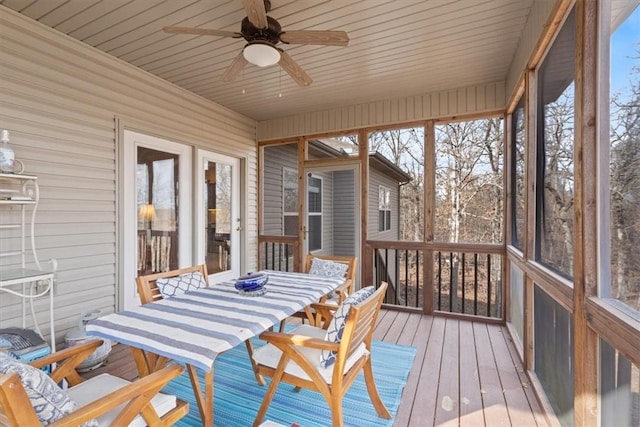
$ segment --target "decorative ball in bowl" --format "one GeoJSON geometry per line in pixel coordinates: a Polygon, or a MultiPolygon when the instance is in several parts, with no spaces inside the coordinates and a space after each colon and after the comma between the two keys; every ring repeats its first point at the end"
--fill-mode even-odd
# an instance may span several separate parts
{"type": "Polygon", "coordinates": [[[267,291],[264,287],[268,280],[268,275],[265,273],[251,273],[251,272],[246,275],[240,277],[236,280],[235,284],[235,288],[242,294],[256,296],[264,294],[267,291]]]}

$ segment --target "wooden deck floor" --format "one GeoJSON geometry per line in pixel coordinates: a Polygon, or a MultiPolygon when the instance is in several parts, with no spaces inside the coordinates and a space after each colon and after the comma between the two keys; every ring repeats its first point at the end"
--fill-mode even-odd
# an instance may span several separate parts
{"type": "MultiPolygon", "coordinates": [[[[392,343],[415,346],[417,350],[416,358],[403,393],[401,403],[394,423],[396,427],[413,426],[417,427],[438,426],[512,426],[523,427],[548,425],[520,363],[506,328],[501,326],[476,322],[387,310],[383,310],[376,329],[374,339],[392,343]]],[[[131,355],[126,346],[116,345],[107,365],[84,375],[88,377],[106,371],[130,380],[137,376],[131,355]]]]}

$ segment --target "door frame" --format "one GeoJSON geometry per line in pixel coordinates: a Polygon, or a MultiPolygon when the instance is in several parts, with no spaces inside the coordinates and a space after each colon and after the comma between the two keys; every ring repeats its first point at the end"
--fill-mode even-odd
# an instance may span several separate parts
{"type": "Polygon", "coordinates": [[[136,235],[137,224],[136,199],[135,185],[130,184],[136,182],[137,147],[141,146],[172,153],[179,155],[179,209],[178,213],[180,220],[178,235],[179,250],[178,255],[178,268],[185,267],[192,264],[193,256],[191,240],[193,233],[193,204],[191,200],[193,179],[192,166],[193,149],[190,145],[159,136],[156,136],[136,130],[125,128],[122,135],[122,178],[125,185],[121,186],[122,192],[121,222],[123,234],[122,245],[123,250],[122,267],[122,277],[120,281],[119,289],[118,302],[120,308],[127,309],[139,305],[138,295],[135,283],[136,271],[137,249],[136,240],[130,237],[136,235]]]}
{"type": "MultiPolygon", "coordinates": [[[[343,171],[353,171],[354,175],[354,236],[355,240],[354,245],[354,256],[361,258],[361,227],[360,227],[362,215],[361,196],[362,187],[360,167],[361,167],[359,160],[350,161],[340,160],[341,161],[324,162],[321,164],[304,165],[304,169],[302,175],[302,190],[304,193],[302,208],[302,212],[303,218],[301,222],[308,231],[308,179],[309,175],[326,172],[343,171]]],[[[301,260],[304,260],[308,252],[308,237],[305,235],[300,243],[300,248],[301,260]]],[[[360,283],[360,269],[357,268],[356,283],[360,283]]],[[[323,216],[325,209],[325,199],[323,193],[323,216]]],[[[335,224],[335,219],[332,214],[332,220],[335,224]]]]}
{"type": "Polygon", "coordinates": [[[193,251],[197,264],[205,263],[205,236],[201,231],[205,229],[204,204],[204,182],[201,173],[204,161],[213,161],[232,165],[232,210],[231,214],[232,222],[230,231],[231,249],[231,267],[229,271],[213,274],[209,273],[209,283],[231,280],[240,276],[242,245],[241,239],[244,222],[242,212],[241,193],[241,159],[212,151],[198,148],[195,156],[194,193],[195,230],[195,234],[193,251]]]}

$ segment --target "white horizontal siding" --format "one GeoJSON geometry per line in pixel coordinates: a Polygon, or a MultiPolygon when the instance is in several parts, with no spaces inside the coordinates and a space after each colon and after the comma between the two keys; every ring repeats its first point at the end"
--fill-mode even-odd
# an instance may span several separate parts
{"type": "Polygon", "coordinates": [[[505,108],[506,102],[504,81],[500,81],[419,95],[396,98],[361,104],[355,104],[337,108],[294,115],[271,120],[259,121],[258,126],[258,140],[275,139],[337,131],[417,121],[436,118],[481,113],[505,108]]]}
{"type": "MultiPolygon", "coordinates": [[[[246,219],[247,245],[244,257],[250,270],[255,267],[257,248],[257,185],[255,143],[256,125],[255,121],[188,92],[8,9],[0,5],[0,127],[11,130],[11,144],[18,158],[25,163],[27,172],[37,175],[41,193],[41,201],[36,219],[36,244],[41,262],[51,258],[58,259],[55,305],[56,333],[58,342],[69,328],[76,326],[81,311],[99,309],[109,312],[117,309],[118,261],[121,245],[117,225],[119,191],[117,173],[116,117],[126,124],[135,124],[167,138],[181,141],[196,147],[246,158],[245,176],[247,180],[245,202],[248,215],[246,219]]],[[[5,298],[4,293],[0,299],[0,327],[20,324],[15,298],[5,298]]],[[[47,320],[46,301],[37,301],[40,322],[47,320]]],[[[13,231],[1,244],[10,246],[19,243],[13,231]]]]}

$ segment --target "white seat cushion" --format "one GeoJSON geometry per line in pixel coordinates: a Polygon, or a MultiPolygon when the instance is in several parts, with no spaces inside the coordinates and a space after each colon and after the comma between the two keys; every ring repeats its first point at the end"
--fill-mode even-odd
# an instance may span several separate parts
{"type": "MultiPolygon", "coordinates": [[[[256,363],[276,369],[282,353],[277,347],[270,344],[267,344],[255,350],[253,354],[253,358],[256,363]]],[[[318,371],[328,384],[332,383],[333,365],[326,368],[320,366],[320,350],[306,347],[297,347],[306,359],[310,361],[312,365],[316,367],[318,371]]],[[[324,340],[327,332],[323,329],[306,324],[302,324],[289,333],[294,334],[307,336],[324,340]]],[[[352,354],[347,360],[345,366],[345,373],[351,368],[359,358],[369,353],[363,342],[352,354]]],[[[291,375],[308,380],[311,379],[298,364],[290,360],[284,371],[291,375]]]]}
{"type": "MultiPolygon", "coordinates": [[[[69,396],[81,407],[86,405],[131,383],[121,378],[106,374],[101,374],[77,385],[71,388],[67,391],[69,396]]],[[[151,403],[160,417],[176,407],[176,396],[159,393],[151,399],[151,403]]],[[[97,418],[99,426],[111,426],[113,421],[125,404],[97,418]]],[[[131,427],[142,427],[147,426],[144,418],[139,415],[128,425],[131,427]]]]}

